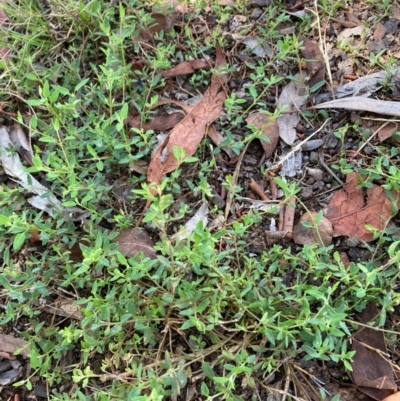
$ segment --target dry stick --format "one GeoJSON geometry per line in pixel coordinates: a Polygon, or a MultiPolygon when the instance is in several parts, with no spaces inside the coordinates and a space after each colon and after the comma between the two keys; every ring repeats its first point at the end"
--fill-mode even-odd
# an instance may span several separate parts
{"type": "Polygon", "coordinates": [[[372,141],[372,140],[381,130],[392,122],[392,120],[388,121],[387,121],[374,132],[368,139],[355,153],[352,157],[352,159],[358,155],[359,155],[359,152],[368,144],[372,141]]]}
{"type": "Polygon", "coordinates": [[[333,82],[332,75],[330,67],[329,59],[326,45],[327,41],[326,40],[326,35],[324,32],[324,37],[322,37],[320,20],[318,12],[318,7],[317,0],[314,0],[314,6],[315,10],[310,10],[316,15],[317,21],[319,38],[320,42],[320,47],[321,52],[323,55],[325,66],[326,71],[329,78],[329,88],[332,94],[332,97],[335,98],[335,95],[333,87],[333,82]]]}
{"type": "Polygon", "coordinates": [[[250,143],[249,141],[245,146],[240,155],[233,175],[232,180],[230,184],[230,188],[227,195],[227,198],[225,210],[225,220],[226,222],[232,203],[234,194],[234,190],[236,186],[239,175],[242,162],[245,154],[247,150],[250,143]]]}
{"type": "Polygon", "coordinates": [[[338,182],[342,185],[344,185],[343,181],[326,165],[323,159],[324,157],[323,152],[321,147],[318,151],[319,162],[322,167],[338,182]]]}
{"type": "Polygon", "coordinates": [[[287,395],[289,390],[290,382],[290,370],[288,366],[288,362],[287,361],[284,365],[285,375],[285,383],[284,390],[285,394],[282,395],[281,401],[286,401],[287,395]]]}
{"type": "Polygon", "coordinates": [[[288,393],[285,393],[285,391],[276,389],[272,387],[266,385],[261,382],[260,381],[260,385],[268,391],[271,392],[275,392],[284,395],[288,395],[293,399],[297,401],[308,401],[303,398],[299,397],[298,397],[288,393]]]}
{"type": "Polygon", "coordinates": [[[329,118],[324,122],[322,126],[307,138],[294,147],[292,149],[288,154],[268,170],[273,171],[274,171],[293,155],[298,151],[302,148],[301,147],[318,133],[323,130],[323,129],[328,122],[331,118],[329,118]]]}

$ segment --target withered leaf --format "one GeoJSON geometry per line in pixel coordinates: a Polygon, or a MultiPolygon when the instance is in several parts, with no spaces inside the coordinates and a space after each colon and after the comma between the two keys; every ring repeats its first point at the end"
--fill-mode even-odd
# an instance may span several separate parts
{"type": "Polygon", "coordinates": [[[296,75],[296,80],[291,82],[283,88],[278,100],[278,106],[280,107],[287,106],[288,111],[294,111],[291,113],[286,113],[281,115],[277,120],[279,128],[279,132],[281,139],[291,146],[296,141],[296,127],[300,120],[299,116],[297,112],[305,105],[307,93],[308,91],[306,87],[304,73],[301,72],[296,75]]]}
{"type": "Polygon", "coordinates": [[[2,334],[0,334],[0,351],[3,352],[13,355],[16,350],[21,349],[21,355],[26,359],[29,355],[30,350],[29,352],[28,344],[21,338],[17,338],[12,335],[2,334]]]}
{"type": "MultiPolygon", "coordinates": [[[[151,116],[149,121],[143,122],[142,117],[138,115],[129,116],[123,123],[131,125],[136,128],[141,128],[145,130],[165,131],[173,127],[184,118],[184,114],[177,112],[169,115],[157,115],[151,116]]],[[[182,102],[176,100],[170,99],[161,99],[151,108],[153,109],[166,104],[174,104],[180,107],[187,113],[191,112],[194,107],[189,106],[182,102]]]]}
{"type": "Polygon", "coordinates": [[[172,77],[180,75],[191,74],[195,72],[195,70],[207,67],[210,65],[205,61],[203,60],[189,60],[191,61],[186,61],[181,63],[174,67],[167,70],[162,71],[161,74],[162,77],[172,77]]]}
{"type": "Polygon", "coordinates": [[[22,375],[23,371],[23,366],[19,366],[15,369],[13,369],[0,373],[0,386],[7,386],[11,384],[16,382],[22,375]]]}
{"type": "Polygon", "coordinates": [[[146,131],[150,130],[159,131],[164,131],[173,128],[177,124],[185,117],[184,114],[178,112],[170,114],[162,115],[157,115],[151,116],[150,120],[142,123],[142,119],[141,116],[136,116],[131,118],[128,123],[136,128],[141,128],[146,131]]]}
{"type": "Polygon", "coordinates": [[[277,145],[279,138],[279,128],[278,124],[276,120],[271,120],[269,116],[265,114],[260,112],[255,112],[257,113],[250,114],[246,120],[246,124],[252,125],[258,130],[262,131],[263,136],[269,138],[269,143],[261,138],[261,143],[263,147],[265,154],[266,158],[269,158],[273,153],[277,145]]]}
{"type": "MultiPolygon", "coordinates": [[[[376,185],[366,190],[366,202],[364,198],[363,190],[356,187],[359,185],[358,174],[353,172],[347,175],[346,183],[341,191],[337,191],[333,196],[327,208],[326,218],[331,221],[333,228],[333,237],[343,235],[351,237],[356,237],[361,240],[369,242],[373,240],[373,234],[365,228],[367,224],[379,230],[384,228],[387,221],[391,216],[392,207],[391,202],[387,197],[382,187],[376,185]]],[[[392,191],[394,199],[398,199],[399,194],[392,191]]]]}
{"type": "Polygon", "coordinates": [[[153,35],[163,30],[168,31],[173,25],[175,16],[172,14],[168,14],[153,12],[151,15],[153,21],[147,26],[143,29],[141,29],[138,40],[141,41],[146,41],[150,40],[153,35]]]}
{"type": "MultiPolygon", "coordinates": [[[[184,119],[171,130],[163,145],[158,148],[149,166],[147,178],[149,182],[158,183],[164,175],[176,169],[178,162],[175,158],[173,152],[174,147],[182,148],[185,152],[185,157],[189,157],[194,154],[201,140],[205,134],[207,126],[213,122],[219,115],[226,97],[224,90],[221,90],[223,84],[226,80],[226,76],[218,75],[213,75],[210,86],[198,104],[188,113],[184,119]],[[165,154],[166,151],[166,159],[161,157],[161,153],[165,154]]],[[[218,46],[215,68],[221,67],[224,63],[224,56],[222,51],[218,46]]]]}
{"type": "Polygon", "coordinates": [[[153,247],[152,241],[145,231],[138,228],[132,228],[124,228],[115,239],[119,246],[119,251],[124,255],[128,257],[133,257],[141,252],[147,257],[154,259],[156,257],[156,253],[153,247]]]}
{"type": "Polygon", "coordinates": [[[360,96],[338,99],[318,104],[309,108],[312,109],[335,108],[341,108],[345,109],[365,111],[373,112],[378,114],[382,114],[400,117],[400,102],[394,101],[386,101],[382,100],[370,99],[360,96]]]}
{"type": "MultiPolygon", "coordinates": [[[[382,357],[379,352],[387,353],[384,333],[375,329],[366,327],[360,327],[360,329],[354,336],[352,344],[352,350],[356,351],[352,365],[354,371],[350,372],[350,377],[356,385],[358,389],[376,400],[381,400],[390,395],[394,391],[398,389],[394,379],[393,370],[389,362],[382,357]]],[[[366,324],[378,314],[378,310],[374,304],[370,303],[364,311],[361,318],[361,323],[366,324]]]]}
{"type": "Polygon", "coordinates": [[[323,246],[329,246],[332,242],[332,237],[333,231],[331,222],[327,218],[323,217],[316,228],[314,227],[316,218],[318,213],[314,211],[310,211],[303,214],[298,222],[294,228],[293,239],[296,244],[307,245],[312,245],[318,243],[323,246]],[[313,227],[305,227],[302,222],[312,223],[313,227]]]}
{"type": "Polygon", "coordinates": [[[318,44],[303,36],[302,35],[299,39],[303,42],[304,48],[301,49],[302,56],[306,59],[306,70],[308,74],[309,78],[308,84],[310,88],[321,82],[325,80],[325,69],[324,58],[318,44]]]}

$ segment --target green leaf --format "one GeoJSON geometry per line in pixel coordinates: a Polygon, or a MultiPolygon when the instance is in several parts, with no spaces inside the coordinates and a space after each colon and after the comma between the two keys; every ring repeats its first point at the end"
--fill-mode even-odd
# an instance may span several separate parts
{"type": "Polygon", "coordinates": [[[89,80],[89,78],[87,78],[83,80],[75,86],[74,91],[76,92],[80,90],[78,89],[81,89],[89,80]]]}
{"type": "Polygon", "coordinates": [[[11,224],[10,220],[7,216],[3,215],[0,214],[0,225],[9,226],[11,224]]]}
{"type": "Polygon", "coordinates": [[[202,367],[202,369],[207,378],[212,379],[215,377],[215,374],[210,366],[207,362],[203,362],[202,367]]]}
{"type": "Polygon", "coordinates": [[[44,104],[45,102],[45,100],[43,99],[29,99],[25,101],[27,102],[26,103],[30,106],[40,106],[44,104]]]}
{"type": "Polygon", "coordinates": [[[24,232],[16,235],[13,242],[13,247],[14,251],[18,251],[21,248],[25,241],[26,237],[26,233],[24,232]]]}
{"type": "Polygon", "coordinates": [[[205,396],[206,397],[210,396],[209,395],[209,389],[205,382],[203,382],[205,381],[201,382],[200,391],[201,391],[201,395],[205,396]]]}

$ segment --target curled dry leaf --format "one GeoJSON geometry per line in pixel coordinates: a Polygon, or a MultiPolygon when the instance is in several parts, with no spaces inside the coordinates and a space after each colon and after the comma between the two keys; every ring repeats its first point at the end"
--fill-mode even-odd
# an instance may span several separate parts
{"type": "MultiPolygon", "coordinates": [[[[176,169],[178,165],[178,161],[174,158],[173,149],[175,146],[185,151],[185,157],[189,157],[194,154],[201,140],[205,134],[207,128],[220,114],[226,95],[222,87],[227,78],[221,75],[213,75],[210,86],[198,104],[188,113],[184,119],[173,128],[164,142],[156,152],[149,166],[147,180],[158,184],[164,175],[176,169]],[[166,159],[162,158],[162,154],[166,154],[166,159]]],[[[218,46],[215,68],[221,67],[224,63],[224,56],[222,51],[218,46]]]]}
{"type": "MultiPolygon", "coordinates": [[[[392,206],[382,187],[376,185],[366,190],[366,200],[364,200],[364,194],[362,189],[358,189],[359,182],[357,173],[351,173],[347,175],[346,183],[341,191],[335,192],[328,206],[325,216],[333,224],[333,237],[343,235],[351,237],[356,237],[361,240],[368,242],[373,241],[373,234],[365,228],[367,224],[379,230],[383,229],[387,221],[391,216],[392,206]]],[[[399,194],[392,190],[393,199],[399,199],[399,194]]]]}
{"type": "Polygon", "coordinates": [[[283,88],[278,100],[278,105],[280,108],[287,105],[287,111],[291,111],[293,113],[286,113],[281,115],[277,120],[279,128],[279,132],[281,139],[291,146],[296,141],[296,127],[300,120],[297,112],[305,105],[308,91],[306,86],[304,73],[301,72],[296,75],[296,80],[292,81],[283,88]]]}
{"type": "Polygon", "coordinates": [[[250,178],[250,181],[249,188],[263,200],[265,201],[269,201],[269,199],[267,195],[265,194],[264,190],[258,182],[257,182],[252,178],[250,178]]]}
{"type": "Polygon", "coordinates": [[[152,241],[145,231],[138,228],[127,228],[122,230],[115,240],[118,244],[119,251],[124,255],[128,257],[133,257],[138,254],[142,252],[147,257],[152,259],[156,258],[156,253],[153,247],[152,241]]]}
{"type": "Polygon", "coordinates": [[[273,153],[277,145],[279,138],[279,128],[278,124],[276,120],[271,120],[269,116],[265,114],[260,112],[255,112],[257,113],[250,114],[246,120],[246,123],[253,126],[258,130],[262,132],[263,136],[269,138],[269,143],[261,138],[260,140],[264,150],[266,158],[269,158],[273,153]]]}
{"type": "Polygon", "coordinates": [[[318,44],[314,42],[303,36],[299,38],[303,43],[303,47],[301,51],[302,55],[306,61],[306,69],[309,79],[308,84],[310,88],[325,80],[325,69],[324,58],[318,44]]]}
{"type": "Polygon", "coordinates": [[[323,246],[329,246],[332,242],[333,229],[330,221],[323,216],[317,227],[316,226],[315,220],[318,214],[318,213],[314,211],[310,211],[303,214],[298,222],[294,228],[293,239],[296,244],[305,245],[312,245],[318,243],[323,246]],[[313,227],[305,227],[302,223],[304,222],[311,223],[313,227]]]}
{"type": "Polygon", "coordinates": [[[195,72],[195,70],[207,67],[210,65],[204,60],[189,60],[191,61],[186,61],[181,63],[174,67],[167,70],[162,71],[161,74],[162,77],[171,77],[188,74],[191,74],[195,72]]]}
{"type": "MultiPolygon", "coordinates": [[[[17,338],[12,335],[2,334],[0,334],[0,351],[9,354],[11,357],[18,349],[22,349],[20,354],[25,358],[29,357],[29,352],[30,352],[28,344],[21,338],[17,338]]],[[[16,359],[14,358],[8,358],[11,359],[16,359]]]]}

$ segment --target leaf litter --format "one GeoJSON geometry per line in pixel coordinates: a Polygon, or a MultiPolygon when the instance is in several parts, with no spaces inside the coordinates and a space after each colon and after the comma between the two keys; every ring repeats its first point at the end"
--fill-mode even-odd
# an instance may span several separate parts
{"type": "Polygon", "coordinates": [[[378,309],[373,303],[369,303],[363,312],[360,321],[363,325],[359,329],[353,337],[352,346],[352,350],[357,352],[353,358],[352,366],[353,370],[349,374],[350,378],[360,391],[372,398],[376,400],[381,400],[390,395],[397,390],[397,387],[392,366],[388,359],[388,355],[384,333],[374,327],[368,327],[369,322],[380,314],[378,309]]]}
{"type": "MultiPolygon", "coordinates": [[[[201,115],[200,110],[188,109],[183,108],[186,114],[179,112],[171,114],[157,114],[153,116],[151,120],[142,123],[140,118],[133,120],[136,116],[131,118],[129,122],[134,127],[149,130],[162,131],[172,128],[173,130],[167,137],[151,161],[148,177],[149,182],[158,183],[163,176],[177,167],[173,160],[173,152],[170,150],[175,146],[182,148],[186,151],[185,158],[194,153],[202,137],[207,133],[210,137],[214,136],[214,141],[218,147],[221,142],[220,132],[208,120],[207,122],[201,121],[201,115]],[[187,118],[193,118],[197,119],[203,133],[191,136],[192,131],[197,131],[197,125],[192,125],[192,130],[190,130],[188,122],[183,121],[187,118]],[[176,138],[171,135],[174,130],[178,131],[177,126],[179,126],[181,135],[186,135],[184,144],[176,132],[176,138]],[[193,142],[194,137],[194,144],[183,146],[188,142],[193,142]]],[[[299,223],[293,228],[295,211],[294,204],[294,199],[291,199],[291,205],[286,204],[281,206],[281,213],[278,230],[271,229],[270,235],[270,239],[273,239],[274,233],[278,233],[276,242],[281,239],[290,239],[292,235],[294,242],[299,244],[304,243],[314,244],[321,241],[315,229],[309,229],[305,232],[303,231],[295,232],[300,228],[305,226],[300,223],[304,222],[313,224],[315,222],[316,212],[304,213],[299,223]],[[301,237],[307,237],[306,241],[301,237]]],[[[144,231],[137,231],[134,229],[125,229],[129,231],[120,234],[118,241],[121,253],[129,257],[133,257],[142,251],[151,258],[155,253],[151,240],[147,237],[144,231]]],[[[312,46],[307,42],[308,39],[304,41],[306,46],[306,52],[303,52],[303,57],[309,60],[306,66],[308,77],[304,83],[311,87],[322,82],[325,74],[323,62],[321,63],[320,54],[311,52],[317,51],[315,42],[312,46]]],[[[186,62],[179,64],[175,67],[160,73],[164,77],[170,77],[193,73],[197,60],[193,60],[196,63],[186,62]]],[[[291,147],[297,139],[297,134],[295,129],[296,125],[289,118],[283,123],[284,129],[280,137],[291,147]]],[[[280,106],[286,103],[295,113],[287,113],[287,115],[296,115],[298,119],[298,111],[302,108],[305,103],[306,98],[293,96],[290,101],[281,100],[280,106]]],[[[261,141],[266,155],[272,156],[279,138],[279,125],[276,121],[276,129],[273,134],[273,143],[269,144],[265,141],[261,141]]],[[[218,104],[222,102],[217,95],[223,96],[221,89],[224,85],[220,85],[219,90],[214,87],[215,97],[209,96],[209,103],[205,102],[202,106],[205,113],[211,109],[213,100],[215,108],[219,108],[218,104]]],[[[202,221],[205,223],[209,211],[205,202],[196,213],[200,215],[200,220],[197,218],[192,221],[192,227],[202,221]]],[[[288,152],[287,161],[298,154],[298,165],[302,166],[301,152],[310,151],[317,147],[311,147],[307,148],[303,146],[295,152],[288,152]]],[[[163,29],[170,29],[164,23],[162,17],[158,19],[154,32],[149,31],[150,35],[163,29]]],[[[294,168],[289,165],[285,175],[293,177],[290,171],[294,168]]],[[[262,134],[271,139],[272,136],[267,131],[262,134]]],[[[326,240],[322,240],[323,245],[327,245],[332,238],[326,240]]],[[[235,169],[236,177],[235,186],[239,173],[239,169],[235,169]]],[[[141,173],[145,173],[147,169],[143,166],[140,170],[141,173]]],[[[211,86],[207,91],[212,92],[214,81],[211,86]]],[[[225,220],[219,222],[220,226],[225,225],[225,220]]],[[[307,88],[305,84],[303,88],[307,94],[307,88]]],[[[250,188],[255,187],[252,180],[250,188]]],[[[243,151],[242,156],[246,152],[247,146],[243,151]]],[[[310,140],[307,146],[313,145],[310,140]]],[[[260,189],[261,187],[256,190],[258,194],[260,189]]],[[[322,230],[318,226],[317,231],[322,230]]],[[[229,1],[224,3],[233,4],[229,1]]],[[[172,104],[174,101],[168,99],[172,104]]],[[[268,127],[273,126],[272,122],[268,127]]],[[[223,82],[225,84],[225,76],[223,82]]],[[[267,205],[264,201],[263,205],[267,205]]]]}
{"type": "MultiPolygon", "coordinates": [[[[374,238],[373,234],[367,227],[369,226],[379,230],[383,229],[392,215],[393,206],[391,201],[387,196],[384,189],[380,186],[374,185],[366,190],[366,200],[364,200],[364,191],[358,187],[362,178],[359,174],[352,172],[347,175],[345,184],[342,190],[335,192],[328,206],[325,216],[333,225],[333,237],[342,235],[351,237],[355,237],[366,242],[371,242],[374,238]]],[[[392,196],[398,204],[399,194],[392,190],[392,196]]]]}
{"type": "Polygon", "coordinates": [[[280,138],[288,145],[293,145],[297,138],[296,127],[300,121],[299,112],[305,106],[308,94],[308,89],[305,83],[305,79],[306,77],[304,72],[300,72],[283,88],[278,100],[278,107],[281,108],[285,107],[285,113],[278,117],[277,122],[278,122],[280,138]]]}
{"type": "MultiPolygon", "coordinates": [[[[224,75],[214,75],[212,75],[211,84],[200,101],[185,117],[185,118],[172,129],[161,147],[158,149],[150,163],[147,176],[148,182],[158,184],[164,175],[176,169],[178,165],[178,161],[175,157],[173,151],[174,147],[182,148],[185,152],[185,158],[192,156],[195,152],[201,140],[204,136],[207,128],[220,114],[226,95],[223,86],[228,78],[224,75]],[[161,156],[165,148],[166,154],[165,162],[161,156]]],[[[216,60],[214,68],[216,69],[224,65],[225,59],[221,48],[217,46],[216,55],[216,60]]]]}

